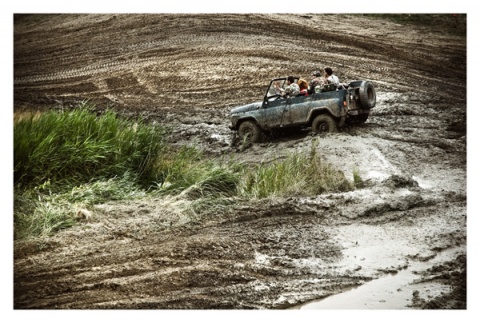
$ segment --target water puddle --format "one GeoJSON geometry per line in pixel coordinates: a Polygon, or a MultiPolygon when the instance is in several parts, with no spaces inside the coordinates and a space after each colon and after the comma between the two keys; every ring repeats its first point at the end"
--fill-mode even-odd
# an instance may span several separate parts
{"type": "Polygon", "coordinates": [[[441,252],[428,261],[420,261],[410,262],[409,267],[395,274],[390,274],[384,277],[368,282],[357,288],[316,301],[312,301],[302,305],[294,307],[294,309],[403,309],[408,309],[412,302],[412,300],[415,296],[426,299],[433,298],[449,291],[449,287],[437,282],[414,283],[421,277],[415,272],[420,272],[432,267],[433,265],[454,259],[459,254],[465,253],[465,249],[460,247],[441,252]]]}

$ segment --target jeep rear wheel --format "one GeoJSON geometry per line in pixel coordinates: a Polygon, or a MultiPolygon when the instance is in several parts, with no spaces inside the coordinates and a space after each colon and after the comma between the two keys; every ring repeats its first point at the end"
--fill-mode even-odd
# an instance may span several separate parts
{"type": "Polygon", "coordinates": [[[323,114],[324,115],[320,115],[315,118],[312,124],[312,132],[317,133],[333,133],[338,131],[338,129],[336,121],[329,115],[323,114]]]}
{"type": "Polygon", "coordinates": [[[255,122],[251,121],[245,121],[240,124],[240,125],[238,129],[238,134],[241,140],[247,142],[251,143],[258,142],[260,139],[261,135],[261,131],[260,129],[255,122]]]}

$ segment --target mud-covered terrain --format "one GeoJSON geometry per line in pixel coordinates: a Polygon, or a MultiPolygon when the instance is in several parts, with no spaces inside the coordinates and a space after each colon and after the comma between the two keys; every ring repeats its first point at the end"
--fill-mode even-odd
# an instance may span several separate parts
{"type": "MultiPolygon", "coordinates": [[[[102,110],[109,106],[125,116],[140,116],[172,127],[171,142],[180,145],[194,145],[206,151],[210,157],[225,157],[253,163],[275,159],[294,151],[308,151],[315,139],[319,155],[351,179],[357,170],[366,186],[351,192],[287,198],[239,201],[221,215],[213,213],[201,218],[186,217],[179,209],[181,198],[147,198],[130,202],[115,202],[95,206],[93,221],[60,232],[52,237],[14,243],[14,308],[139,309],[265,309],[321,307],[319,300],[388,278],[388,283],[354,298],[367,308],[466,308],[466,57],[465,16],[444,15],[442,23],[427,27],[401,24],[360,15],[289,15],[285,14],[187,15],[15,15],[14,24],[14,111],[72,108],[78,101],[89,100],[102,110]],[[308,131],[265,138],[264,142],[240,150],[228,128],[228,112],[232,107],[260,100],[271,78],[296,74],[308,79],[311,72],[330,65],[343,82],[360,79],[374,82],[378,101],[366,124],[349,127],[336,134],[312,136],[308,131]]],[[[343,302],[340,307],[353,308],[353,302],[343,302]]]]}

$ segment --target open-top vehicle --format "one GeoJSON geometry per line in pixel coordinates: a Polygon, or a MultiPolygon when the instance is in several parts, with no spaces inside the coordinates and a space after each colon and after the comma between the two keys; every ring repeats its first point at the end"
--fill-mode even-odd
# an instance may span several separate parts
{"type": "Polygon", "coordinates": [[[346,123],[364,123],[368,118],[370,111],[376,104],[376,94],[374,86],[370,81],[353,81],[347,84],[342,84],[338,87],[332,84],[325,85],[321,92],[306,96],[284,97],[280,94],[276,86],[286,87],[286,78],[276,78],[271,81],[263,100],[261,101],[237,107],[231,110],[231,129],[237,131],[240,138],[250,142],[257,142],[262,137],[262,133],[282,128],[294,127],[303,128],[311,127],[312,131],[316,133],[323,132],[336,132],[346,123]]]}

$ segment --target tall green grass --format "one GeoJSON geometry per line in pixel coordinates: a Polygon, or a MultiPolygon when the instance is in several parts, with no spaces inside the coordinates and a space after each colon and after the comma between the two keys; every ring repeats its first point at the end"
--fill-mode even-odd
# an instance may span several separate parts
{"type": "Polygon", "coordinates": [[[235,169],[226,163],[216,160],[206,158],[201,151],[192,147],[183,147],[176,151],[170,151],[159,157],[155,166],[155,171],[156,175],[159,180],[157,184],[161,192],[171,194],[183,194],[192,199],[210,196],[232,196],[237,194],[236,190],[239,180],[239,174],[235,169]]]}
{"type": "Polygon", "coordinates": [[[37,116],[25,117],[14,123],[14,184],[24,187],[35,187],[47,181],[60,185],[67,183],[72,186],[94,180],[121,176],[127,172],[134,174],[140,179],[148,179],[152,177],[153,166],[161,150],[164,146],[164,130],[158,127],[145,125],[140,119],[134,122],[119,118],[112,110],[100,115],[93,113],[91,106],[84,104],[73,110],[64,112],[49,111],[37,116]]]}

